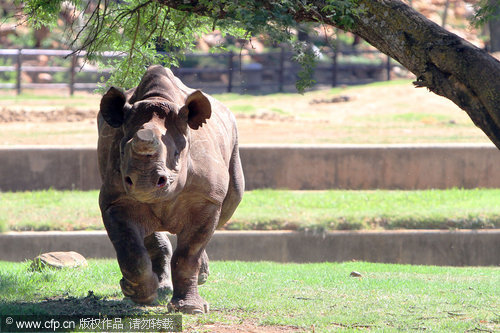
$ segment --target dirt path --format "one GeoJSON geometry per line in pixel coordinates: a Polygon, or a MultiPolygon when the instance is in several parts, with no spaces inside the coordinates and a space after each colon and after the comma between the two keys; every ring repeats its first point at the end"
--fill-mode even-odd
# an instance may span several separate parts
{"type": "MultiPolygon", "coordinates": [[[[448,100],[430,93],[423,89],[416,89],[408,82],[394,84],[378,86],[356,87],[345,89],[314,91],[303,95],[289,94],[262,96],[242,96],[236,95],[222,96],[223,103],[233,110],[237,117],[241,143],[307,143],[311,144],[332,143],[382,143],[489,142],[486,136],[474,126],[465,113],[448,100]]],[[[100,96],[87,94],[74,97],[55,96],[53,100],[41,99],[3,99],[0,108],[0,145],[95,145],[97,140],[95,117],[99,106],[100,96]]]]}

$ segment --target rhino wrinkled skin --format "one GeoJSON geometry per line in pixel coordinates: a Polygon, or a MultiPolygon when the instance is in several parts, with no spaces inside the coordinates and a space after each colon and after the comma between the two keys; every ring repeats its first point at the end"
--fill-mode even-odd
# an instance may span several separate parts
{"type": "Polygon", "coordinates": [[[199,296],[197,284],[204,282],[208,275],[208,258],[204,249],[216,229],[226,223],[232,215],[241,200],[244,189],[244,181],[239,154],[235,118],[227,108],[210,96],[187,87],[168,69],[158,66],[151,66],[137,87],[125,92],[112,86],[102,98],[98,118],[98,158],[102,184],[99,200],[103,221],[110,239],[116,251],[118,261],[123,277],[120,283],[123,293],[137,303],[148,304],[154,301],[159,292],[163,294],[173,291],[169,307],[172,311],[181,311],[187,313],[208,312],[208,304],[199,296]],[[160,231],[166,231],[177,235],[177,246],[174,252],[168,238],[160,231]]]}

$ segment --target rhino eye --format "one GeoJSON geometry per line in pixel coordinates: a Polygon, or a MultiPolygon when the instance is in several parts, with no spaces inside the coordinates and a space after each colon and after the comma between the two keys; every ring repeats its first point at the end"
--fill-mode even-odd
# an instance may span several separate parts
{"type": "Polygon", "coordinates": [[[175,150],[174,155],[175,158],[178,158],[180,154],[178,150],[175,150]]]}

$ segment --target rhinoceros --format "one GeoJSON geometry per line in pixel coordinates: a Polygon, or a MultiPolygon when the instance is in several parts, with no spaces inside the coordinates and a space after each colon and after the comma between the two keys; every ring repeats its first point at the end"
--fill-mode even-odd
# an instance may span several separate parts
{"type": "Polygon", "coordinates": [[[115,249],[122,276],[120,283],[123,294],[139,304],[151,304],[160,293],[165,295],[172,291],[172,297],[168,305],[170,310],[188,313],[199,313],[208,312],[208,305],[199,294],[197,285],[203,283],[208,275],[208,258],[205,249],[215,230],[229,220],[240,202],[244,191],[244,179],[239,155],[237,130],[234,116],[227,108],[214,98],[200,91],[186,87],[169,69],[157,65],[149,67],[138,86],[126,92],[113,86],[102,96],[98,118],[98,159],[102,185],[99,197],[99,203],[105,228],[115,249]],[[177,235],[177,245],[174,253],[165,231],[177,235]]]}

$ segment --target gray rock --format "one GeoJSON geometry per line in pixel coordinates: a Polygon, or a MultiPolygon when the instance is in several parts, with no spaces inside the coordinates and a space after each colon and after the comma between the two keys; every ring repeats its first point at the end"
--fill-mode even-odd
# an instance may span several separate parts
{"type": "Polygon", "coordinates": [[[362,277],[362,274],[356,271],[352,271],[350,274],[350,277],[362,277]]]}
{"type": "Polygon", "coordinates": [[[82,255],[78,253],[73,251],[67,252],[51,252],[42,254],[33,259],[31,266],[32,270],[38,270],[42,269],[46,267],[50,267],[59,269],[64,268],[68,268],[87,267],[88,265],[87,261],[82,255]]]}

